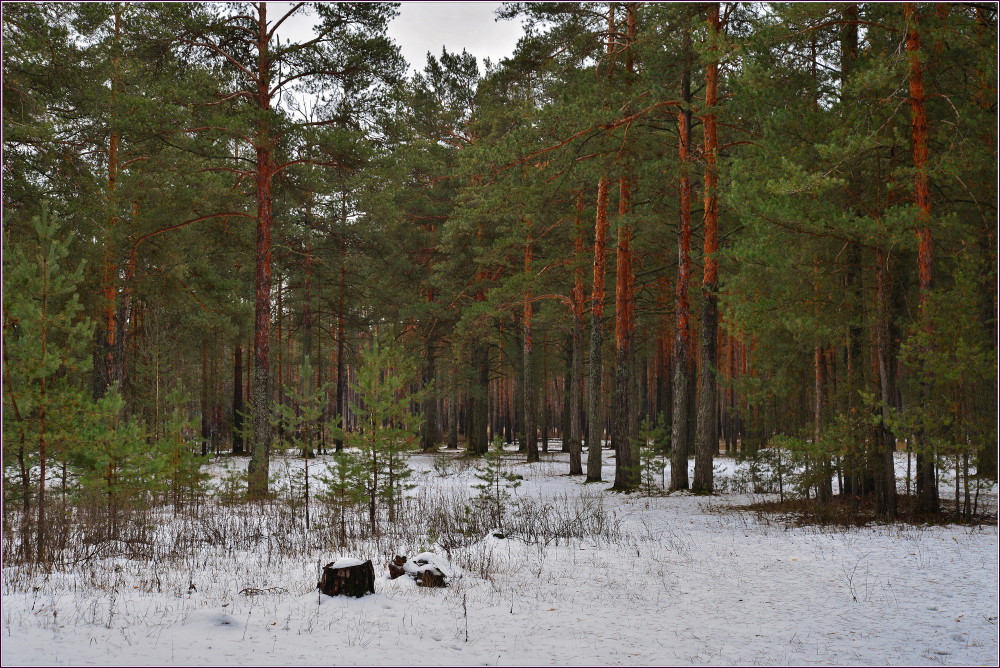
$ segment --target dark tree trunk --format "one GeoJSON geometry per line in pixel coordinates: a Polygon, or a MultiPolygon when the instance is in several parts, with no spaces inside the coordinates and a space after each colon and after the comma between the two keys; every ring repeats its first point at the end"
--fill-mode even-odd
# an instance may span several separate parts
{"type": "MultiPolygon", "coordinates": [[[[814,444],[817,448],[821,437],[823,406],[823,393],[824,389],[822,351],[821,346],[814,346],[814,429],[813,436],[814,444]]],[[[829,503],[833,498],[832,479],[832,473],[828,455],[822,454],[816,465],[820,467],[820,475],[817,485],[817,502],[822,504],[829,503]]]]}
{"type": "Polygon", "coordinates": [[[210,427],[209,388],[207,347],[207,339],[202,339],[201,346],[201,373],[200,396],[200,408],[201,418],[200,423],[201,445],[201,452],[202,456],[207,456],[210,437],[210,427]]]}
{"type": "Polygon", "coordinates": [[[487,429],[488,413],[488,404],[487,397],[489,378],[489,353],[488,344],[480,340],[473,344],[472,359],[473,370],[476,375],[473,385],[470,389],[468,398],[469,412],[469,432],[467,436],[467,449],[471,454],[482,455],[488,451],[487,429]]]}
{"type": "Polygon", "coordinates": [[[571,396],[573,389],[573,336],[571,331],[565,339],[565,365],[562,379],[561,408],[561,418],[559,430],[562,443],[561,452],[571,452],[570,437],[572,417],[571,396]]]}
{"type": "MultiPolygon", "coordinates": [[[[536,408],[534,383],[532,375],[533,355],[533,343],[532,320],[533,311],[532,294],[530,289],[525,294],[523,310],[523,354],[522,411],[524,427],[524,438],[523,443],[527,453],[527,463],[539,462],[539,455],[536,424],[536,408]]],[[[527,240],[524,247],[524,270],[526,277],[530,279],[532,266],[532,253],[531,224],[528,220],[527,240]]]]}
{"type": "MultiPolygon", "coordinates": [[[[303,369],[310,368],[310,374],[308,378],[301,378],[300,382],[306,397],[312,398],[316,391],[316,377],[317,369],[312,369],[313,353],[313,322],[312,285],[312,267],[313,261],[311,241],[308,228],[304,242],[303,273],[303,293],[301,341],[301,355],[300,362],[303,369]]],[[[301,455],[305,458],[310,458],[314,456],[314,448],[315,438],[319,430],[317,421],[302,426],[306,431],[305,443],[301,455]]]]}
{"type": "Polygon", "coordinates": [[[425,363],[423,375],[423,387],[426,395],[423,401],[423,407],[424,419],[421,436],[421,450],[428,451],[435,447],[438,442],[436,398],[433,391],[436,372],[435,367],[436,359],[436,351],[433,336],[429,334],[426,341],[425,356],[425,363]]]}
{"type": "Polygon", "coordinates": [[[569,445],[570,475],[582,475],[582,453],[583,417],[582,413],[584,393],[583,362],[583,317],[581,309],[580,317],[574,317],[573,334],[573,344],[571,368],[570,406],[569,445]]]}
{"type": "Polygon", "coordinates": [[[447,444],[447,449],[457,449],[459,437],[459,413],[458,409],[459,401],[459,394],[456,383],[454,383],[454,370],[452,376],[453,384],[452,391],[449,403],[449,416],[448,420],[449,430],[447,444]]]}
{"type": "Polygon", "coordinates": [[[549,450],[549,436],[551,417],[550,418],[553,407],[552,397],[550,391],[548,370],[547,343],[547,337],[543,334],[541,353],[541,365],[542,365],[540,386],[541,390],[540,401],[536,401],[536,406],[538,406],[540,412],[539,419],[539,427],[541,442],[541,450],[546,454],[549,450]]]}
{"type": "MultiPolygon", "coordinates": [[[[342,432],[347,430],[346,418],[347,404],[346,396],[347,392],[346,363],[345,312],[346,274],[346,240],[342,231],[340,239],[340,267],[339,274],[336,349],[337,361],[335,411],[335,423],[340,429],[334,440],[335,452],[342,452],[344,445],[342,432]]],[[[346,210],[342,213],[346,223],[346,210]]],[[[344,205],[346,209],[346,200],[344,205]]]]}
{"type": "Polygon", "coordinates": [[[233,411],[232,415],[233,433],[233,455],[240,455],[244,454],[243,421],[244,404],[243,399],[243,364],[242,345],[237,343],[234,348],[233,396],[233,411]]]}
{"type": "Polygon", "coordinates": [[[574,271],[573,302],[573,328],[571,338],[572,347],[570,385],[568,393],[570,419],[568,436],[570,457],[570,475],[582,475],[581,441],[583,424],[583,399],[584,387],[583,364],[583,338],[585,309],[583,256],[585,247],[584,236],[584,219],[585,202],[583,194],[579,192],[576,202],[576,224],[575,255],[578,264],[574,271]]]}
{"type": "Polygon", "coordinates": [[[680,184],[680,218],[678,228],[678,275],[676,286],[674,348],[672,388],[671,449],[671,490],[689,489],[688,460],[691,449],[691,424],[689,420],[692,383],[690,372],[691,364],[690,315],[689,288],[691,273],[691,219],[692,187],[690,177],[691,120],[691,62],[692,58],[691,37],[689,31],[685,36],[685,60],[681,84],[682,107],[678,114],[679,160],[681,169],[680,184]]]}
{"type": "Polygon", "coordinates": [[[591,301],[591,334],[589,362],[588,407],[588,447],[587,482],[602,481],[602,441],[601,396],[602,364],[601,360],[605,265],[605,250],[607,230],[608,182],[607,177],[601,177],[598,187],[594,253],[593,259],[594,267],[591,301]]]}
{"type": "Polygon", "coordinates": [[[896,362],[893,345],[890,339],[889,324],[891,297],[889,293],[892,284],[887,275],[890,271],[888,258],[880,248],[876,253],[875,277],[876,281],[876,356],[879,379],[879,396],[881,407],[879,419],[875,427],[875,448],[872,471],[876,483],[875,490],[876,513],[887,518],[895,518],[897,510],[897,500],[894,464],[895,438],[888,426],[895,395],[895,370],[896,362]]]}

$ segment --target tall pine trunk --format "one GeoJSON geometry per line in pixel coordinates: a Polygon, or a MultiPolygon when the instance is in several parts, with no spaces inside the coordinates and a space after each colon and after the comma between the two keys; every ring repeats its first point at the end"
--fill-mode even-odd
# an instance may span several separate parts
{"type": "MultiPolygon", "coordinates": [[[[921,48],[917,14],[914,3],[904,3],[904,13],[907,24],[906,44],[909,63],[909,93],[911,113],[915,200],[918,212],[917,228],[918,246],[918,263],[920,302],[920,315],[923,330],[929,334],[931,327],[927,305],[927,301],[932,285],[932,254],[930,186],[928,172],[928,124],[926,111],[921,48]]],[[[925,434],[918,434],[917,469],[917,511],[923,513],[938,513],[939,503],[933,452],[929,451],[930,446],[925,434]]],[[[921,394],[926,395],[927,387],[921,387],[921,394]]]]}
{"type": "Polygon", "coordinates": [[[632,345],[634,337],[634,276],[632,250],[632,227],[629,218],[631,211],[631,184],[628,176],[622,176],[620,180],[619,211],[619,220],[616,259],[616,316],[615,320],[616,338],[615,390],[614,395],[614,436],[617,448],[614,489],[624,491],[635,489],[639,482],[639,447],[635,425],[635,398],[633,394],[632,369],[632,345]]]}
{"type": "MultiPolygon", "coordinates": [[[[522,362],[523,366],[522,409],[524,429],[524,443],[527,454],[527,463],[539,461],[539,454],[536,424],[536,412],[535,391],[532,373],[533,357],[533,338],[532,325],[533,305],[531,288],[526,291],[524,298],[522,330],[523,334],[523,355],[522,362]]],[[[527,236],[524,248],[524,276],[530,280],[532,265],[533,248],[531,234],[531,222],[527,219],[527,236]]]]}
{"type": "MultiPolygon", "coordinates": [[[[633,343],[635,336],[634,295],[635,289],[634,262],[632,246],[634,232],[630,217],[632,202],[632,177],[628,164],[627,147],[623,144],[619,154],[625,154],[624,172],[619,181],[619,213],[616,260],[616,329],[615,404],[614,436],[617,451],[614,489],[626,491],[635,489],[639,485],[640,469],[637,417],[641,401],[637,396],[633,365],[633,343]]],[[[635,70],[634,48],[638,3],[625,4],[626,17],[625,54],[625,75],[630,84],[635,70]]],[[[630,128],[626,124],[626,137],[630,128]]]]}
{"type": "Polygon", "coordinates": [[[676,284],[674,349],[672,386],[671,451],[671,477],[670,488],[674,490],[689,489],[688,462],[691,435],[690,410],[692,383],[690,372],[691,365],[690,314],[689,289],[691,273],[691,217],[692,187],[690,176],[691,120],[691,39],[689,31],[685,37],[685,60],[681,83],[682,108],[678,113],[679,159],[681,171],[680,182],[680,211],[677,246],[678,258],[678,276],[676,284]]]}
{"type": "Polygon", "coordinates": [[[270,450],[270,373],[269,362],[271,291],[271,237],[273,222],[271,202],[271,188],[274,165],[272,157],[272,138],[270,124],[270,63],[268,59],[268,29],[265,3],[260,1],[257,5],[258,13],[258,39],[257,104],[260,115],[255,133],[256,166],[255,181],[257,208],[256,244],[254,356],[253,367],[252,429],[253,439],[248,470],[250,496],[262,496],[267,493],[270,450]]]}
{"type": "MultiPolygon", "coordinates": [[[[717,341],[718,322],[717,301],[718,277],[718,243],[717,156],[718,144],[715,111],[717,101],[718,61],[713,59],[706,67],[705,111],[703,115],[705,168],[704,177],[704,262],[702,289],[701,333],[700,339],[701,351],[696,439],[696,459],[692,488],[694,492],[709,493],[713,490],[713,461],[718,449],[717,422],[717,341]]],[[[716,40],[720,29],[719,14],[719,3],[712,3],[707,7],[709,40],[716,40]]],[[[711,44],[710,51],[715,52],[718,48],[711,44]]]]}
{"type": "Polygon", "coordinates": [[[593,279],[591,297],[591,333],[589,363],[588,406],[588,443],[587,482],[602,481],[602,435],[601,402],[603,314],[606,239],[607,231],[608,185],[607,177],[601,177],[598,186],[593,265],[593,279]]]}
{"type": "MultiPolygon", "coordinates": [[[[111,60],[110,89],[111,98],[109,123],[111,127],[108,142],[106,188],[106,225],[104,238],[100,289],[103,312],[97,338],[97,362],[94,372],[94,398],[102,398],[113,384],[119,384],[119,388],[124,379],[124,338],[127,332],[124,319],[127,315],[119,302],[118,285],[119,264],[115,256],[117,242],[115,231],[121,221],[118,209],[117,185],[121,164],[119,153],[122,138],[118,125],[118,100],[121,90],[121,59],[117,51],[111,60]]],[[[121,3],[113,3],[114,30],[114,49],[119,49],[122,30],[121,3]]]]}

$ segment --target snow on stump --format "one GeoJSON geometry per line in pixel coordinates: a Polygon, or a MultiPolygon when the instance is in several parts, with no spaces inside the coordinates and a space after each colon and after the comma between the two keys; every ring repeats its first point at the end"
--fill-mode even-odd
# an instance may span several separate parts
{"type": "Polygon", "coordinates": [[[375,593],[374,585],[375,579],[373,563],[369,560],[365,561],[352,558],[341,558],[336,561],[324,566],[321,578],[317,585],[321,592],[330,596],[347,596],[362,597],[370,593],[375,593]]]}
{"type": "Polygon", "coordinates": [[[390,579],[395,579],[405,574],[410,576],[420,587],[442,588],[447,586],[447,562],[433,553],[423,552],[410,559],[404,556],[396,556],[388,565],[390,579]]]}

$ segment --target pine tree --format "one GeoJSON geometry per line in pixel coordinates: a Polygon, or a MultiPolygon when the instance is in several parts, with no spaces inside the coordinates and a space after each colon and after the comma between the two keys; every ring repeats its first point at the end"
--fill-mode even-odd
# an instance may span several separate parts
{"type": "Polygon", "coordinates": [[[22,526],[24,555],[45,562],[49,556],[47,506],[46,496],[54,433],[71,425],[74,418],[59,407],[77,403],[79,373],[87,369],[89,360],[84,355],[93,326],[81,317],[83,308],[78,293],[84,270],[84,263],[68,264],[74,235],[65,232],[58,218],[46,206],[31,222],[32,236],[28,242],[9,247],[4,256],[4,439],[5,463],[18,462],[23,506],[27,514],[30,504],[31,490],[30,469],[37,467],[35,502],[34,544],[32,551],[29,519],[25,516],[22,526]]]}
{"type": "Polygon", "coordinates": [[[346,126],[377,106],[385,84],[393,81],[402,67],[397,48],[383,36],[387,23],[395,14],[394,4],[324,3],[298,3],[275,21],[268,19],[268,4],[260,1],[244,14],[242,6],[218,15],[194,12],[178,39],[182,43],[198,49],[231,70],[235,89],[220,94],[213,102],[243,103],[250,116],[248,128],[235,123],[223,129],[228,139],[245,140],[254,154],[252,168],[227,166],[214,168],[254,180],[254,200],[256,205],[254,358],[253,363],[253,439],[249,469],[251,494],[266,494],[270,445],[270,339],[273,212],[272,185],[277,175],[298,164],[346,168],[344,157],[333,152],[334,146],[322,143],[312,129],[324,126],[346,126]],[[321,96],[317,120],[296,121],[280,107],[281,96],[294,90],[318,91],[322,85],[335,88],[344,94],[321,96]],[[316,13],[319,20],[315,37],[301,43],[279,40],[278,29],[282,23],[305,8],[316,13]]]}

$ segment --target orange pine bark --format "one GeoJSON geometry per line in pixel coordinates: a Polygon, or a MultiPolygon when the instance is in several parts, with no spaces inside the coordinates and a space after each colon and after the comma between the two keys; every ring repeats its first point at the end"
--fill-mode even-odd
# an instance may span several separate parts
{"type": "MultiPolygon", "coordinates": [[[[699,492],[711,492],[713,485],[713,461],[718,449],[717,426],[717,383],[715,376],[717,361],[716,333],[718,328],[717,317],[718,251],[718,207],[717,188],[718,184],[717,163],[718,141],[715,108],[718,101],[718,60],[714,53],[718,48],[710,43],[709,50],[714,56],[706,67],[705,82],[705,108],[702,117],[704,133],[704,256],[702,290],[702,318],[701,327],[699,403],[696,433],[696,458],[692,490],[699,492]]],[[[721,28],[718,3],[710,3],[707,8],[708,40],[716,39],[721,28]]]]}
{"type": "MultiPolygon", "coordinates": [[[[927,306],[928,297],[932,284],[932,263],[931,204],[928,168],[928,123],[926,109],[926,97],[923,79],[923,67],[919,28],[919,20],[914,3],[904,3],[904,15],[907,26],[906,42],[909,65],[909,81],[914,179],[914,195],[917,212],[918,266],[921,321],[924,331],[929,333],[931,328],[927,306]]],[[[933,458],[929,452],[918,452],[917,463],[917,512],[936,513],[939,509],[939,504],[933,458]]],[[[924,439],[918,434],[918,441],[924,439]]]]}
{"type": "Polygon", "coordinates": [[[616,269],[616,310],[615,327],[616,333],[615,414],[614,423],[616,454],[616,472],[614,488],[622,490],[634,489],[638,484],[638,452],[632,427],[633,399],[631,395],[631,357],[635,326],[634,307],[634,277],[632,243],[633,230],[629,218],[632,204],[631,183],[629,177],[622,175],[619,180],[619,226],[617,238],[616,269]]]}

